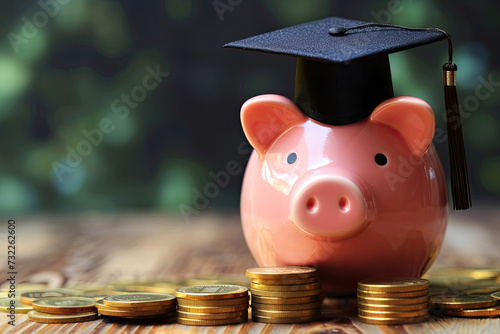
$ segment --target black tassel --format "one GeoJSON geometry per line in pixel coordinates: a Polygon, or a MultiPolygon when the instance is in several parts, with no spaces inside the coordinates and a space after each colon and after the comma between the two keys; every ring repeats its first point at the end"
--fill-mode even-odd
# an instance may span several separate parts
{"type": "Polygon", "coordinates": [[[464,210],[471,207],[471,201],[466,160],[460,116],[458,105],[458,99],[456,89],[456,76],[457,66],[450,62],[443,65],[444,75],[444,87],[446,114],[447,124],[451,179],[451,184],[454,210],[464,210]]]}
{"type": "Polygon", "coordinates": [[[452,60],[453,50],[451,36],[443,30],[438,28],[411,28],[397,25],[378,23],[369,23],[347,28],[334,28],[330,29],[329,34],[335,36],[345,35],[348,31],[373,27],[384,27],[397,28],[412,31],[434,31],[442,34],[448,39],[448,50],[449,62],[443,65],[444,75],[444,82],[445,100],[450,161],[450,167],[452,188],[453,206],[453,210],[464,210],[471,207],[471,200],[466,160],[460,116],[456,87],[456,75],[457,67],[452,60]]]}

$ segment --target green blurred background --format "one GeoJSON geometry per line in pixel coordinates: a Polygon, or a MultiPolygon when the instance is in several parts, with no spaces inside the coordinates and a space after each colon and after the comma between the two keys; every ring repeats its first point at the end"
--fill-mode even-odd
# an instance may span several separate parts
{"type": "MultiPolygon", "coordinates": [[[[213,198],[199,199],[213,175],[225,171],[229,162],[245,167],[249,153],[239,122],[239,108],[244,101],[258,94],[273,93],[293,97],[295,59],[226,49],[221,46],[228,42],[284,27],[334,15],[348,18],[418,27],[437,26],[452,34],[458,71],[458,91],[464,114],[463,124],[474,205],[498,204],[500,197],[500,86],[485,85],[484,81],[500,82],[499,46],[498,42],[500,3],[488,1],[443,1],[439,3],[429,0],[367,1],[285,0],[252,1],[248,0],[153,0],[149,1],[79,0],[53,0],[31,1],[2,2],[0,16],[0,211],[6,213],[139,210],[165,210],[177,213],[191,209],[198,213],[206,209],[237,209],[243,172],[234,173],[226,183],[211,192],[213,198]],[[166,72],[154,79],[149,72],[166,72]]],[[[410,95],[422,98],[431,104],[436,113],[437,127],[445,129],[441,65],[448,59],[445,41],[390,56],[396,95],[410,95]]],[[[435,142],[436,146],[448,176],[447,142],[435,142]]]]}

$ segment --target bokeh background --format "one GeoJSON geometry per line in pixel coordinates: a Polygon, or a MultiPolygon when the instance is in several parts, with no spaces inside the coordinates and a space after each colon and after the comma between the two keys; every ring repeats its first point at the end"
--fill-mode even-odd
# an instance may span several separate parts
{"type": "MultiPolygon", "coordinates": [[[[458,91],[464,114],[463,125],[474,206],[497,205],[500,199],[500,46],[498,42],[500,3],[486,0],[467,1],[393,0],[367,1],[289,0],[153,0],[147,1],[85,0],[2,1],[0,16],[0,211],[4,213],[159,210],[176,213],[197,206],[196,212],[213,209],[238,209],[240,187],[249,152],[239,121],[239,109],[243,102],[257,94],[272,93],[293,97],[295,59],[222,48],[225,43],[284,27],[330,16],[335,16],[418,27],[437,26],[452,34],[455,48],[454,60],[458,65],[458,91]],[[238,164],[242,168],[210,198],[200,200],[200,194],[212,179],[210,175],[225,171],[229,162],[238,164]],[[154,80],[143,82],[148,73],[158,71],[166,73],[154,80]],[[92,144],[84,133],[94,138],[92,144]]],[[[447,60],[446,42],[441,42],[390,56],[396,95],[412,95],[428,101],[435,110],[438,128],[445,129],[441,65],[447,60]]],[[[435,143],[448,176],[447,142],[435,143]]]]}

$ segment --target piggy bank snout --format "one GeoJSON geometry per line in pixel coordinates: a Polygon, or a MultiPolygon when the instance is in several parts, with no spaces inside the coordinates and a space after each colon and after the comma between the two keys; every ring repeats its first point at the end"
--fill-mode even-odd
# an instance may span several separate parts
{"type": "Polygon", "coordinates": [[[358,234],[368,223],[369,209],[365,195],[366,189],[363,192],[358,185],[350,179],[346,177],[338,175],[321,175],[306,179],[303,183],[298,185],[291,201],[291,218],[295,225],[300,229],[315,236],[327,238],[335,240],[349,238],[358,234]]]}

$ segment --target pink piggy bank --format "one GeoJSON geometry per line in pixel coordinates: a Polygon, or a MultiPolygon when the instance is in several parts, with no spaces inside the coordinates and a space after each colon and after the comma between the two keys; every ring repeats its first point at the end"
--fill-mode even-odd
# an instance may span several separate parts
{"type": "Polygon", "coordinates": [[[355,294],[357,282],[362,279],[399,276],[420,277],[430,266],[438,254],[444,238],[448,213],[447,189],[441,164],[432,143],[435,127],[434,114],[429,105],[420,99],[409,97],[399,97],[388,99],[375,108],[369,117],[353,124],[337,126],[323,124],[308,117],[289,99],[275,95],[262,95],[249,100],[242,106],[241,119],[245,135],[254,149],[246,169],[241,196],[241,216],[245,238],[254,257],[260,266],[303,265],[317,267],[322,279],[324,292],[330,295],[355,294]]]}

